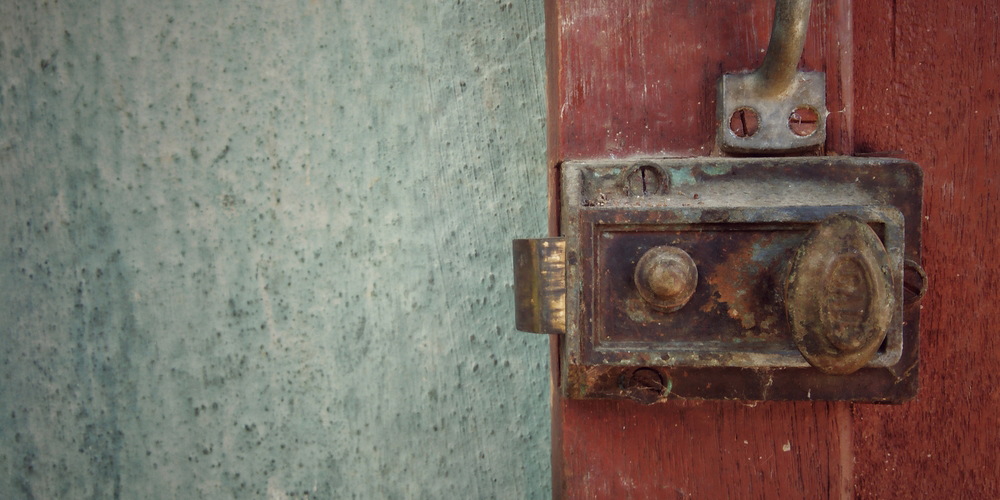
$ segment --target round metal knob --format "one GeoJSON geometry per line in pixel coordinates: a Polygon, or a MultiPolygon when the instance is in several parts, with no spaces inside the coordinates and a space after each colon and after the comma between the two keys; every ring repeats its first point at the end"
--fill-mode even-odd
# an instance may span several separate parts
{"type": "Polygon", "coordinates": [[[692,296],[697,286],[698,274],[695,262],[686,252],[678,248],[664,245],[652,248],[644,254],[637,264],[634,276],[634,280],[640,296],[653,307],[664,312],[673,312],[684,306],[692,296]]]}
{"type": "Polygon", "coordinates": [[[876,234],[866,223],[852,216],[838,215],[821,222],[807,236],[797,253],[791,267],[786,288],[785,305],[795,344],[811,365],[826,373],[837,374],[852,373],[866,364],[873,358],[886,335],[897,303],[893,293],[893,281],[887,252],[876,234]]]}

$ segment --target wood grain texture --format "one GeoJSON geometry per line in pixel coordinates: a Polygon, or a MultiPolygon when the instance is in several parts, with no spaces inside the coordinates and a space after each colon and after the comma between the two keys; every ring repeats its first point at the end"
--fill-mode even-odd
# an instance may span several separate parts
{"type": "MultiPolygon", "coordinates": [[[[546,11],[549,103],[550,233],[558,235],[557,170],[561,160],[601,157],[709,155],[714,150],[715,84],[721,73],[754,69],[761,62],[768,39],[774,2],[684,2],[636,1],[626,2],[549,0],[546,11]]],[[[849,406],[838,403],[671,402],[650,407],[624,401],[583,401],[562,399],[558,390],[558,357],[553,353],[553,490],[555,498],[840,498],[848,496],[852,475],[849,406]]],[[[849,3],[845,1],[816,2],[802,68],[827,71],[830,121],[827,151],[848,152],[852,149],[849,3]]]]}
{"type": "Polygon", "coordinates": [[[1000,135],[1000,6],[994,0],[961,0],[947,3],[883,0],[856,6],[854,17],[856,32],[856,135],[858,151],[902,150],[906,157],[922,165],[925,171],[923,260],[930,279],[930,290],[921,303],[921,387],[917,401],[900,406],[857,405],[853,407],[857,495],[862,498],[1000,498],[1000,398],[999,387],[1000,345],[996,333],[1000,329],[998,245],[995,238],[1000,229],[1000,185],[997,146],[1000,135]]]}
{"type": "Polygon", "coordinates": [[[563,400],[563,479],[553,487],[564,492],[565,498],[840,498],[844,489],[841,479],[849,476],[849,470],[841,470],[841,459],[849,445],[848,417],[843,404],[796,403],[679,402],[648,407],[625,401],[573,401],[563,400]]]}

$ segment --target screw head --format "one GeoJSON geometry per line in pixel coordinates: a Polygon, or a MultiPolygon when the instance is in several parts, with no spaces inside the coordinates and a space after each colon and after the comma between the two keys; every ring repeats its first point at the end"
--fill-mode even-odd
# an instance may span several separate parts
{"type": "Polygon", "coordinates": [[[789,128],[795,134],[801,137],[809,136],[817,131],[819,124],[819,116],[816,110],[810,107],[803,106],[795,109],[789,117],[789,128]]]}
{"type": "Polygon", "coordinates": [[[740,107],[730,116],[729,127],[733,134],[741,138],[745,138],[753,136],[759,130],[759,118],[758,114],[754,109],[747,107],[740,107]]]}
{"type": "Polygon", "coordinates": [[[650,164],[636,165],[626,171],[624,175],[624,188],[626,195],[636,197],[642,197],[660,194],[665,192],[669,179],[665,174],[660,167],[650,164]]]}
{"type": "Polygon", "coordinates": [[[631,372],[623,372],[619,379],[619,384],[622,390],[622,395],[630,398],[642,404],[651,404],[662,400],[668,396],[670,388],[669,383],[669,375],[667,384],[664,383],[664,377],[658,370],[645,367],[640,367],[631,372]]]}
{"type": "Polygon", "coordinates": [[[634,280],[640,296],[653,307],[664,312],[673,312],[684,306],[695,292],[698,278],[697,266],[691,257],[684,251],[675,247],[665,245],[652,248],[639,259],[634,275],[634,280]]]}
{"type": "Polygon", "coordinates": [[[928,280],[927,274],[920,264],[915,261],[907,258],[904,262],[903,277],[904,305],[909,307],[919,301],[925,294],[927,290],[928,280]]]}

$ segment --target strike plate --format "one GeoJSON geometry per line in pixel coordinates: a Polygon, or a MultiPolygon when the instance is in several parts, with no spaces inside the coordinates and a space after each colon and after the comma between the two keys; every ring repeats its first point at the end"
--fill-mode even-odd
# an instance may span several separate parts
{"type": "MultiPolygon", "coordinates": [[[[920,263],[922,170],[906,160],[839,157],[725,158],[615,160],[565,163],[561,166],[561,230],[565,245],[549,256],[565,268],[565,302],[547,300],[565,307],[565,331],[560,340],[561,389],[568,398],[630,398],[647,403],[673,398],[761,400],[839,400],[899,402],[915,397],[918,385],[918,298],[904,288],[905,263],[920,263]],[[788,301],[790,277],[805,248],[815,248],[816,226],[847,226],[854,240],[865,240],[882,254],[881,260],[868,259],[870,272],[848,272],[862,264],[823,266],[823,253],[799,267],[820,269],[794,279],[796,290],[818,281],[810,292],[831,300],[813,315],[815,324],[835,330],[829,338],[849,345],[850,324],[867,325],[878,308],[881,326],[869,359],[859,368],[813,366],[802,353],[822,347],[805,347],[800,337],[805,326],[791,327],[786,307],[789,302],[811,307],[809,293],[788,301]],[[653,293],[680,299],[664,304],[649,299],[653,293]],[[884,281],[883,289],[871,284],[876,277],[884,281]]],[[[831,260],[862,262],[853,248],[841,245],[831,260]]]]}

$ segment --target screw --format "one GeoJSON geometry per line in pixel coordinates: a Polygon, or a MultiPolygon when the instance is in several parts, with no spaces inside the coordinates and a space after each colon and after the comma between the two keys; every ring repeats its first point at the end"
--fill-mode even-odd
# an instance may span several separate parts
{"type": "Polygon", "coordinates": [[[747,107],[741,107],[732,114],[729,125],[732,132],[738,137],[744,138],[753,136],[759,130],[759,117],[757,113],[754,109],[747,107]]]}
{"type": "Polygon", "coordinates": [[[796,108],[789,117],[789,127],[796,135],[804,137],[812,134],[818,129],[819,123],[819,117],[817,112],[809,107],[803,106],[796,108]]]}
{"type": "Polygon", "coordinates": [[[909,306],[919,301],[926,293],[928,279],[926,273],[920,264],[910,259],[906,259],[904,263],[903,278],[904,304],[909,306]]]}
{"type": "Polygon", "coordinates": [[[652,391],[658,394],[662,392],[664,388],[662,377],[657,371],[649,368],[639,368],[634,371],[628,381],[627,386],[629,388],[652,391]]]}
{"type": "Polygon", "coordinates": [[[625,182],[627,195],[638,197],[657,194],[661,191],[664,180],[664,176],[661,170],[657,167],[653,165],[643,165],[633,168],[628,171],[625,182]]]}

